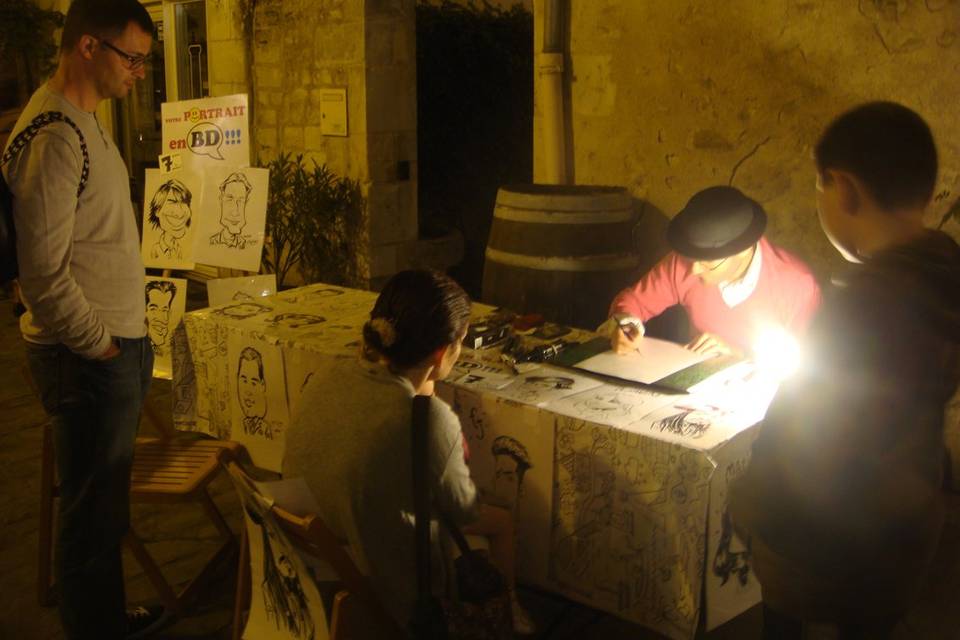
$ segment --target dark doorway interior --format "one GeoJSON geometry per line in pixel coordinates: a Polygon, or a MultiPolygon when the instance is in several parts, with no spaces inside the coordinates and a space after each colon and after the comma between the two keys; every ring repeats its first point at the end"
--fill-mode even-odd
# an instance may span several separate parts
{"type": "Polygon", "coordinates": [[[420,236],[436,237],[458,228],[465,239],[465,259],[450,272],[475,299],[480,294],[485,249],[498,186],[511,183],[532,181],[533,95],[533,15],[518,4],[506,10],[481,3],[466,5],[450,3],[418,2],[416,25],[417,37],[419,205],[420,236]]]}

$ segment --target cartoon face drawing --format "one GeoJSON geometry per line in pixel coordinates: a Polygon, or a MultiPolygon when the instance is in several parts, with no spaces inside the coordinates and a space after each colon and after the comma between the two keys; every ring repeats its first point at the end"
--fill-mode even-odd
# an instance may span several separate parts
{"type": "Polygon", "coordinates": [[[220,185],[219,189],[220,213],[221,230],[210,238],[210,244],[242,249],[245,248],[248,238],[242,234],[246,223],[246,207],[252,187],[246,176],[240,172],[233,172],[220,185]]]}
{"type": "Polygon", "coordinates": [[[240,355],[237,372],[237,380],[238,398],[245,425],[248,420],[262,420],[265,416],[267,411],[266,386],[262,356],[257,350],[250,347],[245,347],[240,355]]]}
{"type": "Polygon", "coordinates": [[[188,187],[177,179],[171,179],[161,185],[154,194],[149,209],[148,220],[152,227],[161,231],[160,237],[152,248],[151,253],[152,258],[182,258],[182,248],[179,242],[186,234],[192,220],[192,213],[191,209],[192,195],[188,187]]]}
{"type": "Polygon", "coordinates": [[[532,467],[529,454],[525,446],[515,439],[509,436],[499,436],[492,441],[491,449],[495,463],[493,486],[493,494],[511,510],[515,508],[522,492],[522,482],[526,471],[532,467]]]}
{"type": "Polygon", "coordinates": [[[147,282],[145,289],[146,315],[148,326],[148,337],[155,350],[166,345],[169,335],[169,322],[172,303],[176,293],[176,286],[173,282],[156,280],[147,282]]]}

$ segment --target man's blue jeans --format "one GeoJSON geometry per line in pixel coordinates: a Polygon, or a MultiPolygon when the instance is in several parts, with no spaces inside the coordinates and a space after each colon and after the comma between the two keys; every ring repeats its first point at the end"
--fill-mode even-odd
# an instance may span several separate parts
{"type": "Polygon", "coordinates": [[[63,346],[27,344],[27,358],[44,407],[52,421],[60,489],[55,568],[60,598],[60,611],[67,638],[73,640],[123,638],[126,624],[121,543],[129,527],[129,494],[132,459],[141,408],[151,380],[153,353],[146,338],[133,339],[115,338],[121,353],[110,360],[97,361],[81,358],[63,346]]]}

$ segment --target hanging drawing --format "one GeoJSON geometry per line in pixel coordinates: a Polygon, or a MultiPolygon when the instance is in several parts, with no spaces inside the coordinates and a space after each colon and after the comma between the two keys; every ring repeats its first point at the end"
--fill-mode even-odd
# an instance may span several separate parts
{"type": "Polygon", "coordinates": [[[245,445],[255,465],[268,469],[279,469],[281,464],[286,431],[289,419],[283,358],[279,346],[231,331],[228,338],[228,361],[230,367],[232,438],[245,445]]]}
{"type": "Polygon", "coordinates": [[[187,281],[182,279],[147,276],[145,280],[145,302],[148,339],[154,354],[153,377],[168,379],[172,379],[172,356],[171,349],[173,332],[180,323],[185,311],[187,281]]]}
{"type": "Polygon", "coordinates": [[[194,265],[193,254],[194,231],[196,227],[200,191],[200,181],[196,175],[184,172],[173,174],[162,174],[156,169],[146,169],[144,193],[143,230],[141,253],[145,266],[172,269],[192,269],[194,265]]]}
{"type": "Polygon", "coordinates": [[[262,275],[228,278],[214,279],[206,281],[208,300],[208,305],[212,307],[226,304],[232,302],[255,301],[260,298],[274,295],[277,291],[276,274],[262,274],[262,275]]]}
{"type": "Polygon", "coordinates": [[[230,474],[240,496],[249,546],[250,576],[250,608],[243,634],[244,638],[273,638],[285,640],[325,640],[328,636],[326,618],[321,597],[307,567],[294,547],[276,521],[269,508],[273,501],[266,484],[248,485],[244,478],[230,474]]]}
{"type": "Polygon", "coordinates": [[[269,170],[260,168],[243,168],[214,166],[206,168],[203,173],[203,214],[199,221],[196,241],[195,260],[200,263],[255,272],[259,271],[263,246],[269,177],[269,170]]]}

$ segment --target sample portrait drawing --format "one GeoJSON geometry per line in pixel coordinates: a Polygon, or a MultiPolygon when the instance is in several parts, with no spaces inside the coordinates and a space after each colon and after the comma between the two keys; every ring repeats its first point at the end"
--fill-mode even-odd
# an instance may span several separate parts
{"type": "Polygon", "coordinates": [[[237,369],[237,386],[238,400],[243,417],[242,422],[244,433],[248,435],[259,435],[271,440],[274,436],[273,429],[269,422],[265,420],[267,411],[267,390],[262,356],[258,350],[248,346],[243,349],[240,354],[237,369]]]}
{"type": "Polygon", "coordinates": [[[246,213],[246,208],[252,188],[248,178],[241,172],[233,172],[219,185],[220,230],[210,237],[210,244],[229,248],[244,249],[247,243],[252,241],[252,237],[244,234],[244,228],[247,224],[246,213]]]}
{"type": "Polygon", "coordinates": [[[293,329],[315,325],[323,323],[327,320],[319,315],[295,312],[284,312],[276,315],[266,321],[272,327],[279,327],[293,329]]]}
{"type": "Polygon", "coordinates": [[[145,296],[148,337],[155,355],[163,356],[169,352],[169,340],[171,332],[170,325],[171,309],[177,293],[176,283],[166,280],[151,280],[145,284],[145,296]]]}
{"type": "Polygon", "coordinates": [[[712,569],[715,575],[721,579],[721,586],[726,584],[734,576],[741,586],[746,586],[749,580],[750,568],[750,539],[743,544],[738,537],[734,535],[731,517],[728,510],[724,509],[722,517],[722,529],[712,569]]]}
{"type": "Polygon", "coordinates": [[[160,185],[151,200],[148,213],[148,222],[155,229],[160,231],[160,236],[151,248],[150,258],[184,259],[181,242],[191,225],[192,218],[191,203],[193,197],[189,188],[180,180],[170,179],[160,185]]]}
{"type": "Polygon", "coordinates": [[[513,437],[502,435],[494,439],[491,445],[491,452],[494,457],[494,475],[492,489],[493,495],[507,508],[511,511],[515,509],[522,493],[524,474],[533,467],[527,448],[513,437]]]}
{"type": "Polygon", "coordinates": [[[678,411],[652,423],[651,429],[693,439],[701,438],[710,428],[712,419],[717,419],[716,415],[712,416],[705,410],[701,408],[679,405],[674,408],[678,411]]]}
{"type": "Polygon", "coordinates": [[[304,640],[313,640],[315,636],[315,626],[306,594],[294,563],[288,555],[297,552],[286,544],[264,517],[249,505],[245,505],[246,512],[252,522],[260,528],[263,555],[262,560],[262,580],[260,588],[267,620],[273,622],[277,630],[285,630],[295,637],[304,640]]]}
{"type": "Polygon", "coordinates": [[[222,308],[214,310],[213,313],[235,319],[245,319],[267,312],[273,311],[273,307],[254,302],[242,302],[240,303],[226,306],[222,308]]]}

